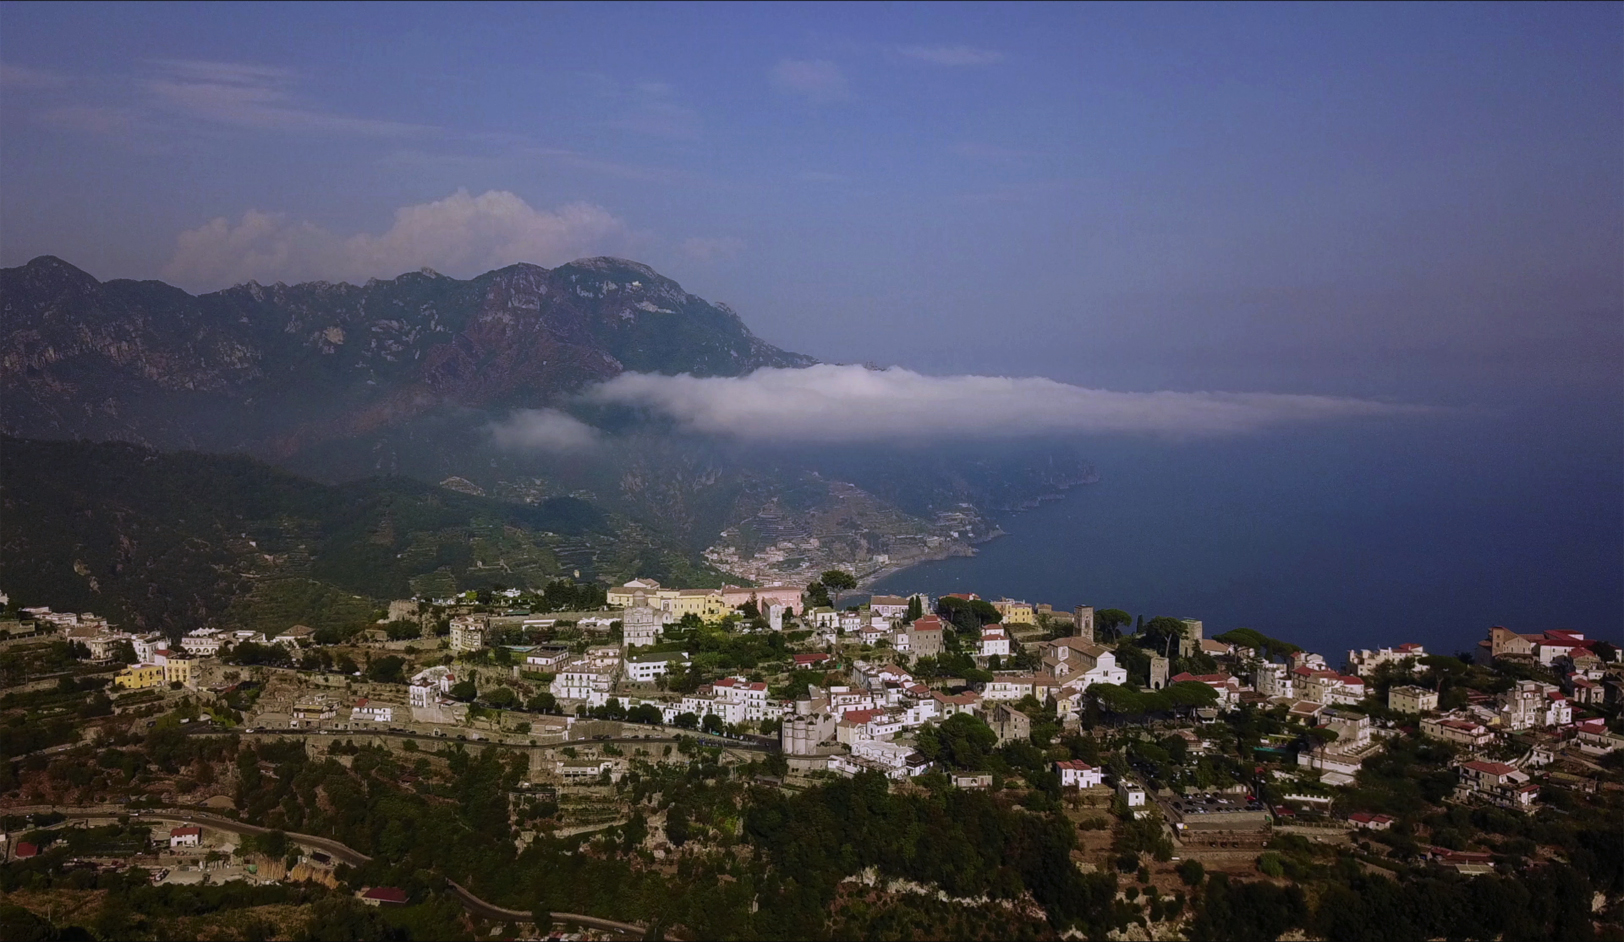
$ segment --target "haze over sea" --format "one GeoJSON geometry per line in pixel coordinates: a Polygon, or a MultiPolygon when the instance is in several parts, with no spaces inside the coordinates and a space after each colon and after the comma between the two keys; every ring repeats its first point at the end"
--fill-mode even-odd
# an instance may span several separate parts
{"type": "Polygon", "coordinates": [[[1624,436],[1618,411],[1571,410],[1562,404],[1514,410],[1454,413],[1425,420],[1201,442],[1100,441],[1089,449],[1102,481],[1000,521],[1008,535],[983,545],[978,556],[931,562],[882,579],[875,592],[975,592],[1064,606],[1116,607],[1137,614],[1201,618],[1209,636],[1242,625],[1304,645],[1338,662],[1348,649],[1416,641],[1444,654],[1469,649],[1496,623],[1526,631],[1566,627],[1618,642],[1624,634],[1624,479],[1618,460],[1624,436]]]}

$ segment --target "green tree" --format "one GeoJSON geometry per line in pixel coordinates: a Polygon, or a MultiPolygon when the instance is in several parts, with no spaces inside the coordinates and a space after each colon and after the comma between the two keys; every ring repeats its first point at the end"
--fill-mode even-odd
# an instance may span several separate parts
{"type": "Polygon", "coordinates": [[[1095,622],[1097,637],[1104,638],[1113,638],[1120,637],[1122,629],[1133,622],[1133,616],[1121,609],[1111,608],[1099,610],[1095,614],[1095,622]]]}
{"type": "Polygon", "coordinates": [[[407,662],[402,657],[391,655],[375,660],[369,664],[366,673],[368,679],[376,683],[404,684],[406,680],[403,673],[403,669],[407,662]]]}
{"type": "Polygon", "coordinates": [[[671,805],[667,812],[667,817],[664,830],[668,841],[673,847],[681,847],[686,843],[690,836],[688,807],[679,802],[671,805]]]}
{"type": "Polygon", "coordinates": [[[833,569],[824,572],[820,578],[821,583],[828,589],[834,592],[834,605],[837,606],[841,593],[855,589],[857,584],[855,577],[851,573],[841,570],[833,569]]]}
{"type": "Polygon", "coordinates": [[[1178,619],[1159,615],[1143,626],[1139,643],[1143,646],[1170,658],[1178,654],[1178,642],[1186,636],[1187,626],[1178,619]]]}
{"type": "Polygon", "coordinates": [[[988,769],[997,743],[997,734],[983,721],[968,713],[957,713],[939,725],[922,727],[916,736],[917,746],[921,754],[952,769],[971,771],[984,771],[988,769]]]}

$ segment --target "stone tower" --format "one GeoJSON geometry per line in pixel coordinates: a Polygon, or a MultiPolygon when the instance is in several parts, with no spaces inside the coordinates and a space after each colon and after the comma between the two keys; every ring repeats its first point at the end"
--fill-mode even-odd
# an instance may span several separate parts
{"type": "Polygon", "coordinates": [[[1091,643],[1095,641],[1094,614],[1093,606],[1084,606],[1080,605],[1075,608],[1073,613],[1075,632],[1077,636],[1091,643]]]}
{"type": "Polygon", "coordinates": [[[1180,657],[1189,657],[1200,650],[1203,637],[1203,624],[1201,620],[1190,618],[1179,619],[1185,627],[1179,646],[1180,657]]]}
{"type": "Polygon", "coordinates": [[[1169,660],[1161,655],[1150,654],[1149,687],[1153,690],[1163,689],[1167,684],[1169,672],[1169,660]]]}

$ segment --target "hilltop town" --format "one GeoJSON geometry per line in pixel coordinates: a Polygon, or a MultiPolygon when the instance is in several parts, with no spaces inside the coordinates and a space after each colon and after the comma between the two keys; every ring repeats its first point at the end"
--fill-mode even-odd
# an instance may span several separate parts
{"type": "MultiPolygon", "coordinates": [[[[1493,626],[1475,651],[1444,654],[1408,642],[1326,656],[1242,627],[1212,637],[1199,620],[1001,598],[857,595],[853,573],[831,569],[809,583],[681,589],[643,578],[612,587],[558,580],[539,591],[500,589],[393,601],[353,633],[291,625],[277,634],[200,628],[177,637],[123,631],[94,614],[18,608],[0,626],[5,689],[5,884],[31,912],[70,871],[141,873],[142,883],[325,887],[311,896],[424,914],[450,891],[386,856],[418,852],[332,816],[369,818],[389,787],[446,803],[498,800],[481,814],[512,866],[590,850],[632,876],[737,869],[726,848],[750,846],[754,880],[776,873],[794,804],[835,800],[845,782],[909,803],[924,795],[1051,823],[1067,870],[1064,899],[1026,870],[1000,891],[864,852],[825,876],[830,894],[867,893],[873,906],[906,908],[914,885],[945,894],[926,925],[1024,925],[1029,931],[1165,938],[1234,934],[1218,902],[1245,898],[1270,913],[1268,929],[1339,937],[1350,912],[1322,910],[1330,887],[1359,882],[1339,871],[1456,880],[1557,872],[1589,885],[1582,918],[1616,928],[1620,915],[1619,835],[1580,824],[1617,818],[1624,781],[1624,664],[1615,645],[1567,629],[1525,634],[1493,626]],[[387,772],[370,800],[343,781],[387,772]]],[[[505,921],[593,936],[665,926],[676,934],[717,935],[692,913],[555,886],[549,892],[577,897],[553,913],[472,861],[441,858],[430,869],[463,886],[434,931],[505,921]]],[[[790,935],[813,924],[730,911],[732,931],[790,935]]],[[[870,925],[844,902],[820,931],[870,925]]]]}

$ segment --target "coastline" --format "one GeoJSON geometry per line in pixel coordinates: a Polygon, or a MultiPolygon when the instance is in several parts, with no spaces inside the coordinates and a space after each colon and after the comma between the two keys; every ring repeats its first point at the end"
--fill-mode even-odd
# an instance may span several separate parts
{"type": "MultiPolygon", "coordinates": [[[[1010,534],[995,522],[993,531],[983,537],[970,541],[968,545],[956,544],[949,549],[911,560],[904,564],[882,568],[858,580],[858,585],[854,591],[864,591],[881,581],[924,564],[957,557],[973,557],[979,554],[977,547],[1010,534]]],[[[1058,490],[1045,493],[999,512],[1003,515],[1014,515],[1035,509],[1047,502],[1063,500],[1073,488],[1099,483],[1100,477],[1091,470],[1089,474],[1078,480],[1058,485],[1058,490]]]]}

